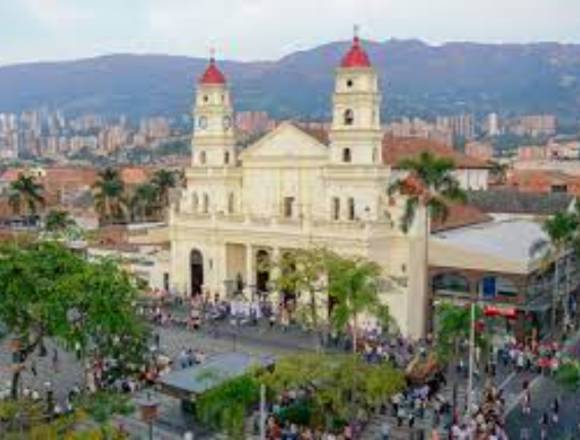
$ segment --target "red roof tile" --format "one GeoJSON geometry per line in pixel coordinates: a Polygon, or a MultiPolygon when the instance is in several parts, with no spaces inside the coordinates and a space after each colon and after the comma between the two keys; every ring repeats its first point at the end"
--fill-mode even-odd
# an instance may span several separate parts
{"type": "Polygon", "coordinates": [[[209,64],[205,71],[199,80],[200,84],[226,84],[226,79],[224,75],[216,65],[214,57],[213,56],[210,60],[209,64]]]}
{"type": "Polygon", "coordinates": [[[444,145],[429,139],[415,138],[394,137],[390,135],[386,135],[383,140],[383,159],[384,163],[396,168],[401,160],[408,158],[413,158],[419,156],[422,152],[427,151],[431,152],[435,156],[452,159],[456,167],[462,169],[472,169],[491,168],[487,162],[481,160],[464,154],[444,145]]]}
{"type": "Polygon", "coordinates": [[[445,221],[441,221],[433,220],[431,226],[431,230],[434,232],[438,232],[451,229],[454,229],[466,226],[492,221],[494,219],[489,215],[484,213],[473,205],[461,204],[453,204],[449,206],[448,216],[445,221]]]}
{"type": "Polygon", "coordinates": [[[342,68],[362,68],[370,67],[371,65],[368,55],[365,51],[361,46],[359,38],[355,36],[351,47],[347,53],[342,60],[341,65],[342,68]]]}

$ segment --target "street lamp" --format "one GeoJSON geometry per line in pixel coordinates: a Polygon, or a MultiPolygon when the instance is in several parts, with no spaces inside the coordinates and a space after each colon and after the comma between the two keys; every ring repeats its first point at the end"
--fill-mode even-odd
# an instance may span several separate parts
{"type": "Polygon", "coordinates": [[[153,429],[155,420],[157,419],[158,413],[158,409],[160,402],[157,400],[152,398],[151,393],[147,391],[146,398],[141,400],[137,401],[141,411],[141,418],[144,422],[148,424],[149,436],[149,440],[154,440],[153,429]]]}
{"type": "Polygon", "coordinates": [[[469,370],[467,396],[467,412],[468,416],[471,413],[473,401],[473,384],[474,362],[475,340],[475,301],[471,301],[470,308],[470,329],[469,352],[469,370]]]}

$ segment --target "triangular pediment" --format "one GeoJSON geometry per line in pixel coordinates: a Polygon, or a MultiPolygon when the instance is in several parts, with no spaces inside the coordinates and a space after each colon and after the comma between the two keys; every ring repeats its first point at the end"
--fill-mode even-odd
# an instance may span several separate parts
{"type": "Polygon", "coordinates": [[[326,159],[328,154],[328,148],[314,137],[289,122],[284,122],[251,145],[242,153],[240,157],[243,161],[267,159],[286,159],[293,160],[301,158],[304,159],[326,159]]]}

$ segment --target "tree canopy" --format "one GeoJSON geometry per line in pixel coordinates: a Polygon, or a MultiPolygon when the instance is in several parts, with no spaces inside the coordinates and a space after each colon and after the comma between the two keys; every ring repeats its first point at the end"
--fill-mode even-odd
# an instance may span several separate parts
{"type": "Polygon", "coordinates": [[[442,157],[438,157],[427,151],[423,151],[417,158],[407,158],[398,163],[399,168],[409,172],[407,176],[393,182],[388,189],[389,194],[399,193],[406,196],[405,209],[401,220],[401,229],[406,233],[413,223],[418,208],[423,207],[427,209],[431,219],[444,221],[447,217],[450,203],[464,203],[466,199],[465,193],[461,188],[459,183],[453,174],[455,167],[454,160],[442,157]]]}
{"type": "Polygon", "coordinates": [[[309,408],[307,421],[309,425],[321,427],[347,421],[360,406],[370,409],[376,408],[387,401],[389,397],[404,388],[405,384],[403,373],[385,364],[369,364],[358,356],[344,355],[303,354],[286,357],[277,360],[273,370],[262,375],[261,380],[263,380],[271,394],[278,395],[289,390],[307,390],[309,408]]]}
{"type": "MultiPolygon", "coordinates": [[[[24,245],[7,244],[0,247],[0,319],[19,348],[20,364],[24,364],[31,353],[41,346],[44,338],[53,338],[66,347],[80,346],[85,352],[88,348],[97,356],[104,357],[113,356],[123,366],[128,367],[143,354],[145,330],[133,307],[137,297],[135,281],[112,260],[105,259],[94,262],[89,262],[63,246],[53,242],[35,242],[24,245]]],[[[19,372],[16,368],[13,378],[12,390],[13,398],[17,396],[19,372]]]]}

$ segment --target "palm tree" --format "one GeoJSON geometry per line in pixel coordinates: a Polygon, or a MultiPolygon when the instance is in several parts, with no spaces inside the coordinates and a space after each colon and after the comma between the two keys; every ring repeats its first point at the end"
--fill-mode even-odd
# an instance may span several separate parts
{"type": "MultiPolygon", "coordinates": [[[[542,225],[542,228],[548,237],[548,240],[544,239],[539,240],[533,244],[530,250],[530,257],[542,252],[542,258],[548,263],[554,262],[554,282],[552,290],[552,329],[555,330],[557,314],[557,302],[558,298],[562,299],[563,309],[567,312],[567,293],[563,295],[560,294],[560,260],[572,247],[576,248],[580,238],[578,234],[578,229],[580,225],[580,221],[576,213],[568,212],[558,212],[553,217],[546,219],[542,225]]],[[[568,270],[565,270],[566,280],[565,284],[567,289],[569,285],[569,275],[568,270]]],[[[545,266],[550,267],[551,263],[545,266]]]]}
{"type": "Polygon", "coordinates": [[[506,183],[508,170],[509,170],[509,165],[506,163],[494,162],[496,161],[490,163],[491,167],[490,173],[497,183],[502,185],[506,183]]]}
{"type": "Polygon", "coordinates": [[[42,194],[44,190],[43,184],[37,182],[36,178],[34,176],[19,174],[18,178],[13,182],[11,184],[9,190],[9,203],[15,215],[25,214],[29,222],[36,213],[39,205],[44,205],[45,200],[42,194]]]}
{"type": "Polygon", "coordinates": [[[381,271],[380,267],[375,263],[359,258],[350,259],[334,255],[328,257],[328,293],[335,303],[331,315],[331,321],[336,328],[342,331],[350,326],[352,333],[353,352],[356,352],[357,343],[358,319],[363,312],[374,313],[380,305],[378,297],[378,285],[377,281],[381,271]]]}
{"type": "Polygon", "coordinates": [[[166,208],[169,204],[169,191],[177,186],[177,178],[175,172],[163,169],[159,169],[161,170],[156,171],[151,180],[151,183],[157,188],[160,202],[162,207],[166,208]]]}
{"type": "Polygon", "coordinates": [[[75,220],[71,217],[69,212],[64,210],[52,210],[46,215],[45,222],[45,228],[47,232],[61,233],[65,231],[71,227],[76,226],[75,220]]]}
{"type": "Polygon", "coordinates": [[[130,201],[130,204],[132,220],[145,221],[150,220],[155,212],[156,212],[159,205],[159,191],[157,187],[150,183],[144,183],[137,187],[130,201]]]}
{"type": "Polygon", "coordinates": [[[120,221],[125,217],[126,205],[124,194],[125,187],[118,170],[111,168],[107,168],[99,172],[99,180],[95,183],[94,188],[95,207],[100,217],[100,223],[104,225],[114,223],[120,221]]]}
{"type": "MultiPolygon", "coordinates": [[[[430,231],[430,223],[434,220],[445,221],[448,216],[450,203],[465,203],[466,195],[454,175],[455,165],[452,159],[437,157],[428,151],[424,151],[416,158],[407,158],[399,162],[398,167],[402,170],[408,171],[407,176],[396,179],[389,187],[387,193],[391,196],[396,193],[405,196],[405,206],[401,221],[401,228],[404,233],[408,232],[415,220],[418,209],[425,210],[425,260],[424,277],[427,281],[428,273],[428,250],[430,231]]],[[[431,306],[431,298],[425,297],[426,316],[430,316],[431,306]]],[[[423,328],[421,333],[425,334],[427,329],[423,328]]]]}

